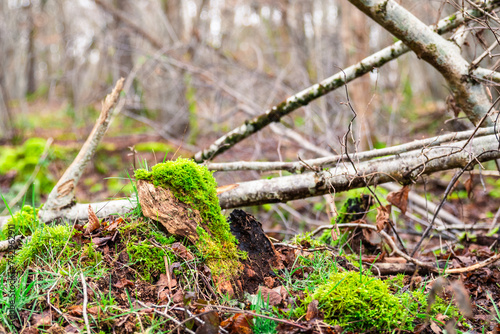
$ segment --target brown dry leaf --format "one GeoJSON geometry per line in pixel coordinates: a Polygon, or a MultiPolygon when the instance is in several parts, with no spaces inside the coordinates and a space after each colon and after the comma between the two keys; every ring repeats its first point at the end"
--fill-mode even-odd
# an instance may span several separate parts
{"type": "Polygon", "coordinates": [[[106,244],[108,241],[112,239],[112,237],[94,237],[96,238],[92,238],[92,243],[93,243],[98,246],[102,246],[106,244]]]}
{"type": "Polygon", "coordinates": [[[47,330],[47,333],[52,334],[65,334],[64,328],[63,328],[57,324],[55,324],[47,330]]]}
{"type": "Polygon", "coordinates": [[[220,318],[217,312],[213,311],[208,313],[207,313],[200,316],[201,320],[205,322],[201,325],[201,326],[197,328],[196,333],[199,334],[217,334],[219,333],[220,323],[220,318]]]}
{"type": "Polygon", "coordinates": [[[437,324],[433,321],[431,321],[430,326],[431,330],[435,333],[437,334],[441,334],[442,332],[442,331],[437,324]]]}
{"type": "Polygon", "coordinates": [[[106,227],[106,230],[111,232],[117,229],[118,226],[124,222],[123,218],[119,217],[120,218],[115,219],[111,224],[106,227]]]}
{"type": "MultiPolygon", "coordinates": [[[[33,327],[29,327],[24,329],[19,333],[24,334],[39,334],[39,330],[37,328],[33,327]]],[[[6,332],[2,332],[2,334],[4,333],[8,333],[6,332]]]]}
{"type": "Polygon", "coordinates": [[[75,306],[70,306],[68,309],[68,314],[72,315],[70,316],[75,316],[79,317],[82,316],[83,312],[83,306],[81,305],[73,305],[75,306]]]}
{"type": "Polygon", "coordinates": [[[121,278],[117,283],[112,286],[115,287],[119,289],[121,289],[125,287],[133,287],[134,285],[135,284],[131,281],[124,278],[121,278]]]}
{"type": "Polygon", "coordinates": [[[474,183],[473,180],[473,175],[472,172],[469,176],[469,178],[465,181],[464,185],[468,195],[469,200],[471,197],[472,199],[474,183]]]}
{"type": "Polygon", "coordinates": [[[260,285],[259,290],[261,293],[261,297],[264,302],[269,303],[270,306],[275,306],[280,304],[282,300],[280,293],[276,291],[260,285]]]}
{"type": "Polygon", "coordinates": [[[228,296],[228,298],[232,298],[236,294],[235,293],[230,281],[222,278],[213,277],[214,280],[216,284],[217,290],[220,294],[228,296]]]}
{"type": "Polygon", "coordinates": [[[307,312],[305,317],[307,321],[309,321],[318,317],[319,313],[318,308],[318,304],[319,304],[318,300],[312,300],[314,301],[310,302],[307,308],[307,312]]]}
{"type": "MultiPolygon", "coordinates": [[[[67,325],[69,326],[64,327],[64,329],[66,333],[67,334],[74,334],[72,333],[78,334],[82,332],[77,328],[71,325],[67,325]]],[[[82,329],[83,331],[83,327],[82,325],[82,329]]]]}
{"type": "Polygon", "coordinates": [[[271,289],[272,288],[273,288],[275,281],[275,279],[271,277],[264,277],[264,283],[267,287],[271,289]]]}
{"type": "Polygon", "coordinates": [[[386,206],[381,206],[377,207],[377,214],[376,219],[377,231],[379,232],[384,229],[386,225],[391,223],[390,216],[390,212],[391,206],[390,204],[386,206]]]}
{"type": "Polygon", "coordinates": [[[239,186],[239,184],[229,184],[231,185],[227,185],[219,187],[216,188],[217,194],[218,195],[222,193],[233,189],[239,186]]]}
{"type": "Polygon", "coordinates": [[[89,203],[88,211],[89,221],[86,229],[85,232],[86,235],[90,235],[91,232],[100,227],[100,222],[98,218],[95,213],[90,204],[89,203]]]}
{"type": "Polygon", "coordinates": [[[169,287],[171,289],[177,286],[177,280],[172,278],[165,274],[160,274],[160,278],[157,283],[157,287],[158,286],[161,288],[169,287]]]}
{"type": "Polygon", "coordinates": [[[172,244],[171,248],[174,253],[182,258],[187,261],[194,259],[194,257],[185,246],[178,242],[174,242],[176,243],[172,244]]]}
{"type": "Polygon", "coordinates": [[[253,316],[251,315],[240,313],[238,313],[233,316],[225,320],[221,324],[221,326],[226,328],[230,333],[253,334],[252,325],[251,327],[253,316]]]}
{"type": "Polygon", "coordinates": [[[49,328],[52,324],[52,314],[51,310],[46,310],[48,311],[45,311],[41,314],[33,314],[32,320],[33,326],[34,327],[45,326],[49,326],[49,328]]]}
{"type": "Polygon", "coordinates": [[[397,191],[391,192],[387,195],[387,201],[401,210],[402,214],[405,214],[407,210],[408,200],[408,196],[410,188],[408,185],[397,191]]]}

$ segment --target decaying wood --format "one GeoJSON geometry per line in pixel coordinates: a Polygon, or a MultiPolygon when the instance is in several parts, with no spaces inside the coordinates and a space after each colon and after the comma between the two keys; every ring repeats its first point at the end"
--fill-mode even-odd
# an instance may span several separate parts
{"type": "Polygon", "coordinates": [[[112,92],[106,97],[102,107],[100,115],[92,131],[77,156],[54,187],[50,193],[47,200],[39,214],[40,220],[46,222],[63,217],[63,209],[71,207],[74,203],[74,194],[76,186],[85,168],[97,149],[98,145],[102,139],[108,128],[112,114],[112,110],[115,106],[119,98],[124,82],[124,78],[120,78],[117,82],[112,92]]]}
{"type": "MultiPolygon", "coordinates": [[[[217,171],[231,171],[252,170],[265,171],[286,170],[292,173],[304,172],[313,168],[319,169],[329,167],[333,167],[341,163],[349,160],[346,154],[338,155],[329,155],[324,157],[300,161],[288,162],[260,162],[239,161],[224,163],[207,163],[203,164],[210,170],[217,171]]],[[[376,149],[368,151],[350,153],[349,158],[356,162],[364,161],[380,157],[399,154],[413,150],[420,149],[424,149],[435,146],[461,140],[466,140],[472,136],[476,138],[479,137],[493,134],[498,130],[493,125],[492,127],[456,132],[414,141],[403,144],[380,149],[376,149]]]]}
{"type": "Polygon", "coordinates": [[[137,180],[137,187],[139,200],[143,214],[147,217],[160,222],[167,230],[171,234],[188,238],[191,242],[196,243],[198,236],[196,229],[199,223],[203,222],[198,210],[193,209],[188,205],[178,200],[169,189],[165,189],[161,187],[157,187],[147,181],[141,180],[137,180]]]}
{"type": "Polygon", "coordinates": [[[463,168],[472,160],[477,163],[500,158],[500,153],[498,140],[494,134],[474,139],[470,142],[462,141],[445,146],[431,147],[427,149],[411,151],[395,156],[362,162],[354,166],[349,163],[340,164],[334,168],[327,170],[273,178],[239,183],[236,187],[220,194],[219,199],[222,208],[228,208],[282,202],[349,190],[362,187],[396,181],[405,184],[411,183],[421,175],[456,168],[463,168]]]}

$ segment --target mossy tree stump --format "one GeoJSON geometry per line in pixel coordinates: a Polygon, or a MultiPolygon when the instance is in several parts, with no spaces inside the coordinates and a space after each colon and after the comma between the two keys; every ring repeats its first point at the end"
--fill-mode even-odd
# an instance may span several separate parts
{"type": "Polygon", "coordinates": [[[135,172],[139,200],[143,214],[147,217],[160,222],[171,234],[186,237],[193,242],[203,255],[217,283],[224,286],[223,291],[230,287],[229,281],[237,276],[243,270],[239,259],[246,258],[246,253],[238,249],[236,238],[231,234],[228,222],[221,212],[216,191],[217,184],[210,171],[190,160],[180,158],[175,161],[170,161],[154,165],[151,172],[142,169],[135,172]]]}

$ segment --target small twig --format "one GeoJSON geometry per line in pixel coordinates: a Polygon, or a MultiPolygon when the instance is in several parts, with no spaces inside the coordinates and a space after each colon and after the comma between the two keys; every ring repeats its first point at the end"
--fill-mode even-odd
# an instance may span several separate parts
{"type": "MultiPolygon", "coordinates": [[[[385,231],[382,230],[377,232],[383,237],[388,244],[391,249],[397,254],[408,261],[413,263],[426,269],[433,272],[441,274],[454,274],[467,272],[476,270],[486,266],[499,260],[500,258],[500,253],[496,254],[493,256],[483,261],[467,267],[450,269],[442,270],[412,257],[406,254],[397,247],[394,241],[385,231]]],[[[356,227],[369,229],[377,231],[377,227],[372,225],[365,224],[351,223],[346,223],[342,224],[337,224],[338,228],[356,227]]],[[[331,225],[326,225],[321,228],[326,229],[330,229],[334,227],[331,225]]]]}
{"type": "MultiPolygon", "coordinates": [[[[138,300],[136,300],[137,303],[146,308],[153,308],[153,311],[157,314],[168,319],[172,321],[178,326],[174,328],[178,328],[184,324],[182,323],[173,317],[169,316],[166,312],[162,312],[156,309],[157,308],[163,308],[164,306],[153,305],[149,306],[138,300]]],[[[195,332],[191,330],[184,326],[184,331],[185,331],[190,334],[195,334],[195,332]]],[[[173,331],[174,330],[170,331],[173,332],[173,331]]]]}
{"type": "Polygon", "coordinates": [[[46,222],[60,217],[62,208],[70,207],[73,203],[76,185],[81,177],[85,168],[97,149],[98,144],[100,143],[109,126],[112,115],[112,110],[116,105],[119,99],[124,83],[125,78],[120,78],[117,82],[112,92],[106,96],[102,106],[100,115],[87,139],[74,160],[57,183],[50,193],[46,202],[39,214],[41,221],[46,222]]]}
{"type": "Polygon", "coordinates": [[[494,217],[492,222],[491,227],[488,231],[488,233],[492,232],[497,226],[497,221],[499,220],[500,216],[500,207],[499,207],[494,217]]]}
{"type": "Polygon", "coordinates": [[[87,313],[87,307],[88,299],[87,292],[87,288],[84,273],[83,275],[83,271],[80,276],[82,281],[83,291],[84,300],[83,301],[83,311],[82,309],[83,316],[87,331],[88,334],[91,334],[90,326],[87,313]]]}
{"type": "Polygon", "coordinates": [[[215,309],[225,311],[223,312],[239,314],[237,313],[239,313],[251,315],[253,316],[271,320],[293,326],[299,328],[303,330],[307,330],[307,328],[294,322],[286,320],[259,314],[249,311],[236,308],[217,305],[209,305],[197,304],[196,302],[197,305],[204,306],[204,307],[209,306],[215,309]]]}

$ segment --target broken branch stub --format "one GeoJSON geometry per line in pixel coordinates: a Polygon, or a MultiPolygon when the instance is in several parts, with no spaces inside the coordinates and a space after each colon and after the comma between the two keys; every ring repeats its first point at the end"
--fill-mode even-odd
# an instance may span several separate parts
{"type": "Polygon", "coordinates": [[[194,209],[189,205],[180,201],[174,196],[170,190],[162,187],[157,187],[147,181],[141,180],[137,180],[137,187],[139,200],[143,214],[149,218],[160,222],[167,230],[171,234],[178,236],[186,237],[194,244],[198,241],[199,236],[196,230],[199,223],[201,226],[202,219],[198,210],[194,209]]]}

